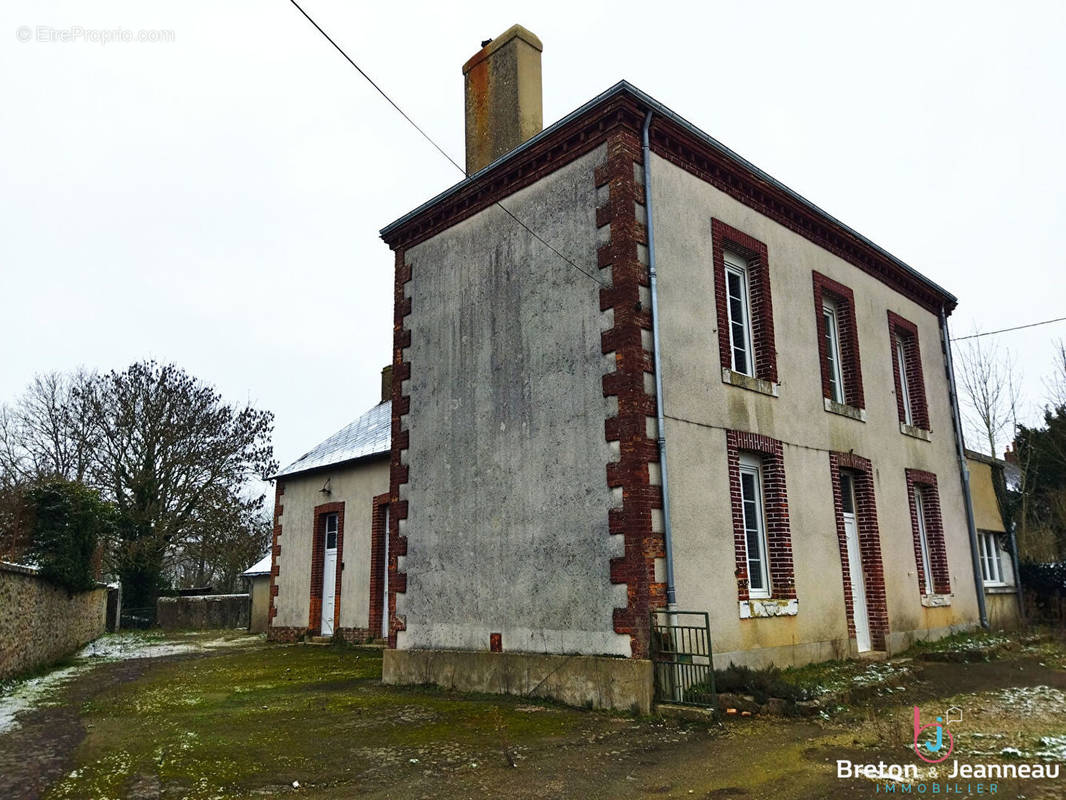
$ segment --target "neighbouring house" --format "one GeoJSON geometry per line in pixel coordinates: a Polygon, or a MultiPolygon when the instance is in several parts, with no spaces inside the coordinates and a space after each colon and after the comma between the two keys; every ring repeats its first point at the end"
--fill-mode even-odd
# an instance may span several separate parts
{"type": "Polygon", "coordinates": [[[262,633],[266,631],[269,622],[270,600],[270,581],[273,562],[273,553],[269,553],[239,576],[244,579],[250,599],[249,626],[249,631],[253,633],[262,633]]]}
{"type": "MultiPolygon", "coordinates": [[[[962,479],[950,374],[943,347],[956,297],[628,83],[621,82],[541,131],[541,43],[517,25],[486,45],[466,64],[467,178],[384,228],[381,236],[396,255],[390,464],[376,460],[361,483],[362,553],[371,551],[370,497],[389,503],[386,682],[433,682],[464,689],[545,692],[583,704],[645,707],[652,611],[667,607],[707,613],[716,663],[781,666],[852,655],[883,657],[916,641],[978,625],[981,592],[962,479]]],[[[284,476],[279,592],[273,625],[300,632],[317,625],[310,537],[338,493],[340,469],[334,464],[310,474],[284,476]]],[[[365,626],[367,563],[361,561],[340,605],[339,625],[365,626]]]]}
{"type": "Polygon", "coordinates": [[[998,459],[967,450],[966,456],[970,477],[970,486],[978,544],[982,580],[989,623],[992,628],[1003,629],[1017,628],[1021,621],[1020,586],[1018,578],[1013,527],[1004,515],[1004,504],[1007,488],[1006,470],[1010,465],[998,459]]]}
{"type": "Polygon", "coordinates": [[[268,638],[277,641],[294,641],[308,637],[333,637],[347,641],[368,641],[384,637],[387,576],[385,568],[391,419],[391,367],[382,371],[383,401],[273,476],[277,484],[269,582],[268,638]]]}

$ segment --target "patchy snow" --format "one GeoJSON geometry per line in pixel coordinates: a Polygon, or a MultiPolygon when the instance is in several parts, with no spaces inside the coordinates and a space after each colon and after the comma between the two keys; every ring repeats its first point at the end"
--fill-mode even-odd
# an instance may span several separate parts
{"type": "Polygon", "coordinates": [[[1042,749],[1038,750],[1034,755],[1039,758],[1051,760],[1066,761],[1066,735],[1059,735],[1057,736],[1045,736],[1040,738],[1039,744],[1042,749]]]}
{"type": "Polygon", "coordinates": [[[1017,713],[1027,715],[1037,714],[1055,716],[1066,713],[1066,694],[1061,690],[1044,685],[1032,687],[1019,687],[1004,689],[995,693],[996,698],[1006,707],[1017,713]]]}
{"type": "MultiPolygon", "coordinates": [[[[262,637],[223,635],[210,639],[189,637],[186,641],[174,641],[157,634],[146,634],[139,631],[105,635],[90,643],[73,656],[74,665],[54,670],[42,676],[11,682],[0,682],[0,735],[19,726],[17,718],[21,712],[56,704],[54,698],[58,690],[79,674],[99,664],[135,659],[160,657],[200,652],[207,652],[225,648],[244,647],[259,643],[262,637]]],[[[201,632],[192,636],[204,636],[201,632]]]]}

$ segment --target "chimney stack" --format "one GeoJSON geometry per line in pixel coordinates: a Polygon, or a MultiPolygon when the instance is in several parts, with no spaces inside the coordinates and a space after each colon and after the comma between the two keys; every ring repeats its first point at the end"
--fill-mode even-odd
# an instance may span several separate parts
{"type": "Polygon", "coordinates": [[[514,25],[494,40],[489,40],[463,67],[465,87],[466,169],[468,175],[476,172],[541,131],[543,124],[541,64],[542,44],[538,37],[520,25],[514,25]]]}
{"type": "Polygon", "coordinates": [[[392,375],[393,367],[390,365],[385,367],[381,371],[381,402],[383,403],[392,399],[392,375]]]}

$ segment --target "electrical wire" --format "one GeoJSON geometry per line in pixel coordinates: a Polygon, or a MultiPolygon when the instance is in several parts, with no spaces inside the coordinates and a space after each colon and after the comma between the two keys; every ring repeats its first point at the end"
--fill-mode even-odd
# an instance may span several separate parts
{"type": "Polygon", "coordinates": [[[970,335],[952,338],[951,342],[961,341],[999,334],[1024,329],[1065,321],[1066,317],[1065,317],[1021,325],[993,331],[978,333],[970,335]]]}
{"type": "MultiPolygon", "coordinates": [[[[383,90],[347,53],[295,0],[288,0],[312,25],[384,99],[424,138],[465,177],[469,177],[464,169],[383,90]]],[[[496,200],[495,205],[536,240],[545,246],[558,257],[586,277],[605,288],[610,288],[594,274],[581,267],[547,241],[500,202],[496,200]]]]}

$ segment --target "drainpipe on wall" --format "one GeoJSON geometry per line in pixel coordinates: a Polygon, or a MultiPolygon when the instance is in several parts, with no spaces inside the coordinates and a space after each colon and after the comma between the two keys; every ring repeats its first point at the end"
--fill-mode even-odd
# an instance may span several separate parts
{"type": "Polygon", "coordinates": [[[653,354],[656,400],[658,444],[660,459],[661,483],[665,554],[667,607],[671,612],[677,608],[673,565],[671,517],[670,512],[670,497],[668,487],[667,454],[665,431],[658,300],[652,200],[649,132],[653,113],[650,109],[646,114],[643,126],[643,165],[645,204],[653,341],[653,354]]]}
{"type": "Polygon", "coordinates": [[[965,455],[965,450],[951,350],[947,319],[944,307],[941,306],[939,317],[946,372],[948,382],[957,454],[972,557],[972,564],[981,626],[986,629],[990,627],[987,615],[976,528],[970,488],[969,472],[965,455]]]}

